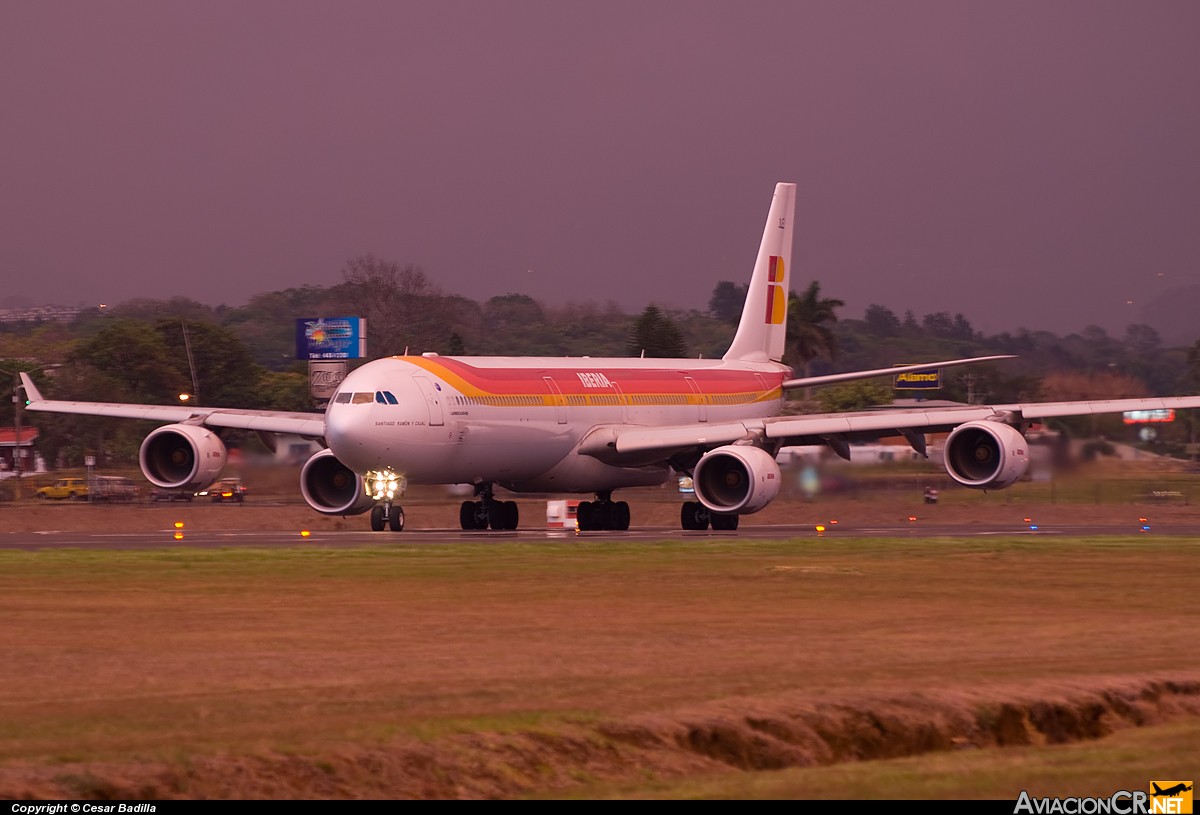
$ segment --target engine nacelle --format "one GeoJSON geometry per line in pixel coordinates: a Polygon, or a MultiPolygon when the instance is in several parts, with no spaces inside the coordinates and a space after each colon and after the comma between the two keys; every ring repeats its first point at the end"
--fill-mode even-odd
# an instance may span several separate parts
{"type": "Polygon", "coordinates": [[[1003,489],[1015,483],[1026,471],[1030,461],[1028,443],[1022,434],[1010,425],[991,421],[974,421],[959,426],[948,436],[944,450],[944,461],[947,472],[958,484],[977,489],[1003,489]]]}
{"type": "Polygon", "coordinates": [[[372,508],[376,502],[366,493],[362,477],[341,463],[329,449],[323,449],[310,457],[303,466],[300,478],[301,493],[308,504],[316,511],[330,515],[353,515],[362,513],[372,508]]]}
{"type": "Polygon", "coordinates": [[[780,468],[772,456],[760,448],[749,446],[728,445],[712,450],[703,456],[693,470],[693,483],[696,496],[703,505],[714,512],[748,514],[762,510],[779,492],[781,481],[780,468]]]}
{"type": "Polygon", "coordinates": [[[187,488],[194,489],[209,485],[217,478],[227,462],[227,455],[224,443],[211,429],[197,425],[174,424],[161,427],[149,433],[140,446],[139,462],[142,472],[152,484],[165,489],[187,488]]]}

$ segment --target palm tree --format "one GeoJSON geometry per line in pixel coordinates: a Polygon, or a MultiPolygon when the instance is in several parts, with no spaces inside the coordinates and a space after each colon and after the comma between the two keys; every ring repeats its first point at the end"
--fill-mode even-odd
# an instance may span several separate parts
{"type": "Polygon", "coordinates": [[[801,295],[790,292],[788,307],[787,354],[788,359],[798,359],[803,368],[803,376],[810,376],[811,361],[821,355],[831,359],[835,358],[838,351],[836,337],[826,324],[838,321],[834,309],[845,306],[844,302],[838,299],[820,297],[818,281],[813,281],[801,295]]]}

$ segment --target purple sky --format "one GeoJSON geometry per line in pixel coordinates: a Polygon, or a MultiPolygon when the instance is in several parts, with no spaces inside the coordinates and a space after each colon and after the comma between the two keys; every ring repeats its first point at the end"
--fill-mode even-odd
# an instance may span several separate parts
{"type": "Polygon", "coordinates": [[[871,302],[914,313],[961,312],[983,332],[1031,328],[1066,333],[1094,323],[1113,331],[1146,319],[1144,306],[1200,279],[1200,2],[1150,2],[775,2],[690,0],[350,2],[171,1],[38,3],[0,0],[0,301],[81,304],[176,296],[239,306],[255,293],[308,284],[334,285],[347,259],[365,253],[420,266],[446,290],[481,300],[515,290],[552,304],[613,299],[630,313],[647,305],[703,309],[717,280],[747,280],[775,181],[799,184],[792,285],[798,290],[814,279],[856,319],[871,302]]]}

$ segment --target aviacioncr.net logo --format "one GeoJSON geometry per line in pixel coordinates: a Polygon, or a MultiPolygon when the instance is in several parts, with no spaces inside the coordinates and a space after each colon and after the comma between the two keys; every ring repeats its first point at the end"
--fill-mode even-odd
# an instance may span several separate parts
{"type": "Polygon", "coordinates": [[[1149,791],[1120,790],[1107,797],[1033,798],[1025,791],[1021,792],[1014,809],[1014,815],[1192,815],[1192,781],[1151,781],[1149,791]]]}

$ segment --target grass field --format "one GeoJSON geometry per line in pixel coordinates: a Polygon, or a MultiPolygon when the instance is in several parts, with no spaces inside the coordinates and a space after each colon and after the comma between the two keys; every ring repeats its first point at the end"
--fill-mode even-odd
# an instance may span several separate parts
{"type": "Polygon", "coordinates": [[[1048,795],[1103,795],[1122,788],[1146,789],[1150,778],[1190,778],[1200,742],[1200,660],[1193,642],[1200,618],[1190,585],[1200,566],[1200,541],[1142,535],[1089,541],[1056,537],[756,540],[743,537],[653,543],[579,540],[413,546],[401,541],[361,548],[0,552],[0,798],[60,797],[203,798],[387,798],[656,797],[1011,798],[1023,789],[1048,795]]]}

